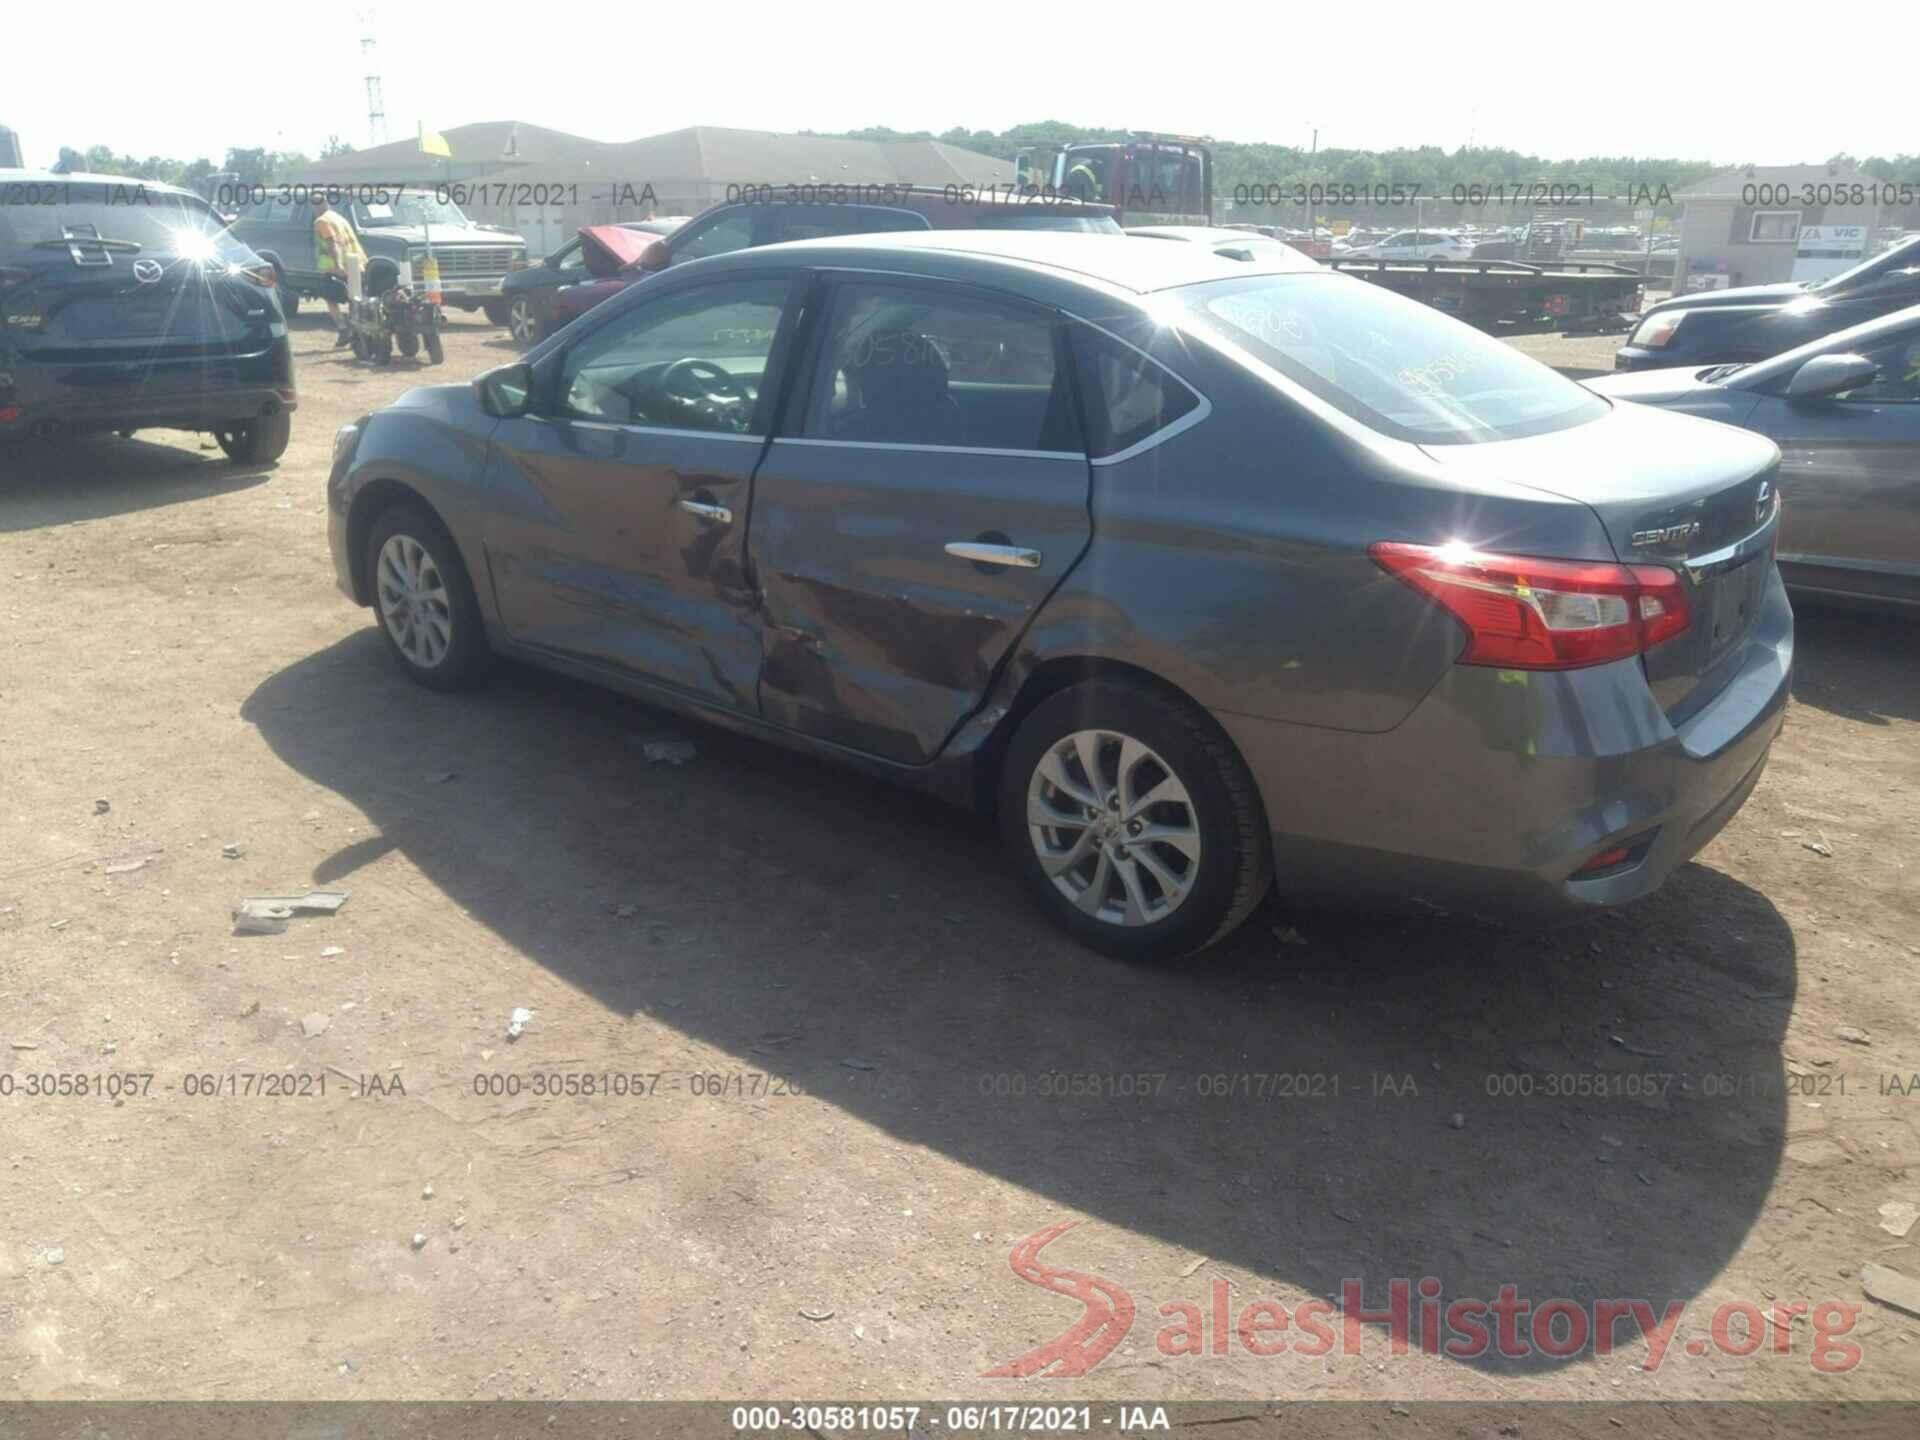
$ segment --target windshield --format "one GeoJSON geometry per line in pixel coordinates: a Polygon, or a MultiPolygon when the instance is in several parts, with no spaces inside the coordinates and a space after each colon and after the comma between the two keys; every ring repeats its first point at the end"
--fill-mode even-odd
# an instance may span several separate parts
{"type": "Polygon", "coordinates": [[[253,252],[226,232],[223,223],[206,201],[130,179],[124,184],[71,184],[64,181],[0,183],[0,256],[12,257],[76,236],[131,245],[147,253],[252,264],[253,252]]]}
{"type": "Polygon", "coordinates": [[[1830,292],[1848,287],[1892,271],[1920,265],[1920,235],[1834,276],[1808,287],[1815,292],[1830,292]]]}
{"type": "Polygon", "coordinates": [[[1208,282],[1172,291],[1196,321],[1219,337],[1381,434],[1424,444],[1482,443],[1518,438],[1588,423],[1608,412],[1606,402],[1501,342],[1422,304],[1365,282],[1324,272],[1208,282]]]}
{"type": "Polygon", "coordinates": [[[352,206],[354,224],[357,229],[426,226],[467,228],[471,222],[457,206],[432,194],[407,192],[389,195],[380,201],[364,203],[357,202],[352,206]]]}

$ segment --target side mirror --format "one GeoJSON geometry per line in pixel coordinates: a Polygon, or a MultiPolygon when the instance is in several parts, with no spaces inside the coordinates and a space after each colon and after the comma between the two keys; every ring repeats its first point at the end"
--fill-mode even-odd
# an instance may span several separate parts
{"type": "Polygon", "coordinates": [[[672,253],[665,240],[657,239],[646,246],[638,260],[638,268],[651,272],[666,269],[671,261],[672,253]]]}
{"type": "Polygon", "coordinates": [[[1871,360],[1856,354],[1830,354],[1816,356],[1803,363],[1794,374],[1788,386],[1787,397],[1794,400],[1824,399],[1864,385],[1877,377],[1879,367],[1871,360]]]}
{"type": "Polygon", "coordinates": [[[488,414],[498,418],[514,418],[528,413],[534,388],[533,368],[524,362],[505,365],[483,373],[472,381],[481,408],[488,414]]]}

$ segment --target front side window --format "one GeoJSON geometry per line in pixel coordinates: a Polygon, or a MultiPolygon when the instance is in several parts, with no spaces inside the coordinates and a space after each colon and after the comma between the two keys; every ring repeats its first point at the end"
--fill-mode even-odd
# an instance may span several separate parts
{"type": "Polygon", "coordinates": [[[672,246],[675,260],[703,258],[748,248],[753,244],[756,216],[751,208],[743,208],[721,216],[704,228],[688,236],[685,242],[672,246]]]}
{"type": "Polygon", "coordinates": [[[1865,385],[1835,397],[1844,401],[1872,403],[1920,403],[1920,335],[1910,330],[1905,334],[1876,346],[1866,348],[1859,352],[1879,366],[1879,374],[1865,385]]]}
{"type": "Polygon", "coordinates": [[[790,284],[788,278],[775,276],[703,286],[638,305],[581,339],[565,357],[560,378],[558,411],[563,416],[611,423],[749,434],[790,284]]]}
{"type": "Polygon", "coordinates": [[[559,272],[569,273],[582,271],[585,267],[585,243],[577,239],[567,247],[550,263],[552,268],[559,272]]]}
{"type": "Polygon", "coordinates": [[[1496,339],[1424,305],[1365,282],[1325,272],[1215,281],[1170,291],[1199,325],[1368,427],[1391,437],[1426,444],[1485,443],[1544,433],[1590,422],[1607,413],[1607,402],[1496,339]]]}
{"type": "Polygon", "coordinates": [[[1054,322],[1049,312],[968,292],[853,282],[839,288],[802,432],[811,438],[1032,451],[1078,451],[1081,447],[1063,373],[1056,362],[1054,322]]]}

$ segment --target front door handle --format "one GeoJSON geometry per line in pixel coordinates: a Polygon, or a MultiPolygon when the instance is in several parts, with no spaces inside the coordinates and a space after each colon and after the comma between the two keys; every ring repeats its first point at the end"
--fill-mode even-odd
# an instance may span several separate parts
{"type": "Polygon", "coordinates": [[[947,554],[957,558],[981,564],[1023,568],[1038,568],[1042,563],[1042,554],[1037,550],[1005,544],[987,543],[975,540],[950,542],[944,547],[947,554]]]}
{"type": "Polygon", "coordinates": [[[733,514],[730,508],[716,504],[687,499],[682,499],[677,502],[680,509],[703,520],[719,524],[732,524],[733,514]]]}

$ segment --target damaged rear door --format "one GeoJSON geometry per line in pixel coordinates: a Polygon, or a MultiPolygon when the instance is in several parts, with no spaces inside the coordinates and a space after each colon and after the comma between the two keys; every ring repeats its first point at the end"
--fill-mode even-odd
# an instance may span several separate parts
{"type": "Polygon", "coordinates": [[[1058,313],[1008,295],[954,283],[894,277],[832,278],[805,372],[755,479],[750,551],[761,600],[765,657],[758,693],[764,719],[905,764],[933,759],[958,724],[982,703],[994,673],[1031,618],[1079,558],[1090,538],[1088,467],[1058,313]]]}

